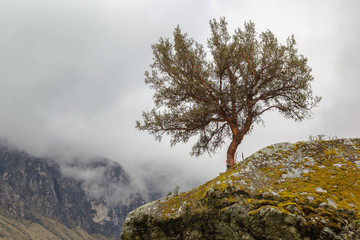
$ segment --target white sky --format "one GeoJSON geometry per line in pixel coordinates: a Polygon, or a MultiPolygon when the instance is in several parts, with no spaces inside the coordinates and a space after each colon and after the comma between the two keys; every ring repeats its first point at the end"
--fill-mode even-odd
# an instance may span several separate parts
{"type": "Polygon", "coordinates": [[[236,27],[243,27],[244,21],[254,21],[258,32],[270,29],[283,44],[289,35],[294,34],[300,53],[307,57],[314,76],[313,92],[323,98],[318,108],[314,109],[314,117],[301,123],[286,119],[274,112],[265,116],[265,126],[256,126],[251,134],[246,136],[238,149],[238,160],[243,152],[246,157],[263,147],[277,142],[307,140],[309,135],[323,134],[341,137],[359,137],[360,101],[360,13],[360,1],[354,0],[254,0],[196,0],[134,0],[128,1],[109,0],[0,0],[0,137],[35,155],[83,153],[107,157],[121,163],[131,175],[142,174],[165,179],[167,185],[178,184],[186,188],[210,179],[225,170],[225,159],[226,145],[214,156],[205,155],[196,159],[189,155],[192,144],[180,144],[171,149],[166,137],[160,144],[148,133],[136,131],[135,120],[141,120],[141,112],[152,108],[152,92],[144,82],[144,73],[152,62],[151,44],[156,43],[160,37],[171,37],[177,24],[191,37],[205,45],[210,33],[208,20],[225,16],[231,33],[236,27]]]}

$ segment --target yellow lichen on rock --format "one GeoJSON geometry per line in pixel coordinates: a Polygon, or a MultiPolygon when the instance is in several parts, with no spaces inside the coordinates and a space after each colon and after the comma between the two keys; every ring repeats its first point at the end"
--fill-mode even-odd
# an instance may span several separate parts
{"type": "Polygon", "coordinates": [[[137,209],[125,223],[123,239],[130,239],[136,235],[127,234],[128,228],[135,225],[144,227],[138,227],[140,232],[144,229],[152,228],[154,232],[158,231],[161,236],[172,237],[176,236],[185,239],[205,239],[215,232],[220,239],[334,239],[338,237],[342,239],[360,239],[360,207],[360,139],[338,139],[329,141],[316,141],[274,144],[255,153],[216,178],[188,192],[156,201],[146,207],[137,209]]]}

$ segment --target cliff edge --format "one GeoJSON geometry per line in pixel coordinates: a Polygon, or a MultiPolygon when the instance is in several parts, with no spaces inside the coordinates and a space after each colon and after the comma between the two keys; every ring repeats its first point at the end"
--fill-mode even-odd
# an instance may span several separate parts
{"type": "Polygon", "coordinates": [[[133,239],[242,239],[246,240],[273,239],[309,240],[318,239],[360,239],[360,138],[355,139],[339,139],[327,141],[315,141],[275,144],[262,149],[244,160],[226,172],[199,187],[188,192],[151,202],[129,213],[124,223],[120,239],[124,240],[133,239]]]}

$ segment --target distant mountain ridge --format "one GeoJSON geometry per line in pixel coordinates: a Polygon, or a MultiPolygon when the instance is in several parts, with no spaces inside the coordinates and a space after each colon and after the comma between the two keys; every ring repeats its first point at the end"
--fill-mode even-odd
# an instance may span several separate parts
{"type": "Polygon", "coordinates": [[[122,224],[128,212],[145,203],[140,193],[133,190],[129,176],[120,164],[103,158],[98,158],[85,161],[73,161],[62,166],[53,160],[34,157],[24,152],[13,150],[1,145],[0,150],[0,205],[1,215],[22,218],[26,220],[39,219],[38,215],[53,219],[69,228],[80,228],[91,234],[100,234],[110,239],[118,239],[121,232],[122,224]]]}

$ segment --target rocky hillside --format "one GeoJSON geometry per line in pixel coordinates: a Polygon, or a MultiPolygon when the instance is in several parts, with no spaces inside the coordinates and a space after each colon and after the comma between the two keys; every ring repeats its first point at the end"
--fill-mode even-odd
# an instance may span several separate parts
{"type": "Polygon", "coordinates": [[[2,216],[0,213],[0,240],[26,239],[49,240],[49,239],[56,240],[75,240],[73,239],[82,240],[107,240],[104,236],[97,234],[91,234],[91,235],[79,227],[76,227],[71,229],[52,219],[48,218],[38,215],[33,215],[32,219],[25,219],[17,217],[7,216],[2,216]]]}
{"type": "MultiPolygon", "coordinates": [[[[57,221],[59,225],[72,229],[79,228],[90,234],[100,234],[110,239],[118,239],[124,219],[127,213],[145,203],[140,194],[132,192],[129,176],[119,164],[105,159],[95,159],[84,161],[77,160],[60,166],[56,162],[46,159],[33,157],[24,152],[12,150],[0,145],[0,205],[2,218],[12,222],[17,219],[21,219],[36,223],[48,230],[41,217],[45,217],[57,221]]],[[[0,229],[5,228],[3,224],[0,224],[0,229]]]]}
{"type": "Polygon", "coordinates": [[[149,203],[133,211],[127,215],[121,236],[121,240],[140,239],[239,239],[248,240],[279,239],[303,240],[360,239],[360,139],[340,139],[328,141],[317,141],[274,144],[257,152],[218,177],[191,191],[149,203]]]}

